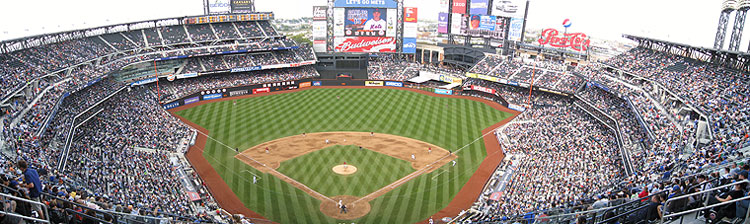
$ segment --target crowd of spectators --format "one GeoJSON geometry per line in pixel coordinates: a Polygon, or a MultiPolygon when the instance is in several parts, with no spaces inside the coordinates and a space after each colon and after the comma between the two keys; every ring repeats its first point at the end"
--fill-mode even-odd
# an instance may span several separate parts
{"type": "Polygon", "coordinates": [[[179,79],[172,82],[164,83],[160,85],[161,96],[162,102],[167,102],[181,98],[200,91],[241,86],[264,83],[311,78],[320,76],[313,67],[308,65],[300,67],[257,71],[237,73],[214,75],[201,76],[196,78],[184,79],[179,79]]]}
{"type": "Polygon", "coordinates": [[[614,133],[593,117],[572,104],[570,100],[542,95],[534,100],[534,106],[515,118],[520,121],[530,121],[526,123],[512,123],[501,131],[510,138],[509,144],[503,146],[507,154],[522,157],[519,164],[513,164],[516,170],[500,201],[487,203],[491,211],[502,216],[512,216],[524,214],[532,211],[545,210],[565,205],[570,206],[589,198],[618,181],[623,176],[623,172],[614,133]]]}
{"type": "MultiPolygon", "coordinates": [[[[122,83],[106,75],[132,63],[161,57],[242,49],[251,49],[284,46],[297,46],[291,39],[278,38],[250,40],[246,43],[220,46],[173,46],[167,49],[160,45],[186,42],[188,36],[183,26],[173,26],[131,31],[64,41],[35,47],[0,55],[0,89],[4,98],[24,84],[31,83],[31,95],[13,98],[10,102],[13,106],[6,109],[2,119],[2,147],[51,173],[56,172],[53,168],[60,162],[65,136],[71,125],[72,118],[122,87],[122,83]],[[153,47],[143,50],[133,50],[145,46],[144,39],[153,47]],[[49,120],[48,129],[42,129],[49,120]],[[53,72],[57,74],[40,78],[53,72]]],[[[63,175],[49,175],[72,182],[76,187],[87,186],[86,190],[77,189],[78,195],[69,191],[60,195],[69,196],[72,202],[81,202],[98,208],[127,213],[160,216],[155,213],[195,214],[183,194],[166,157],[186,135],[188,129],[160,108],[151,88],[144,87],[133,92],[124,93],[105,103],[110,105],[101,111],[89,111],[89,115],[100,112],[97,116],[77,129],[70,155],[66,160],[70,169],[63,175]],[[156,149],[151,151],[134,150],[133,147],[156,149]],[[94,201],[106,203],[94,205],[89,203],[94,201]]],[[[317,76],[315,70],[308,66],[303,68],[245,74],[253,77],[246,80],[237,80],[221,83],[257,83],[317,76]]],[[[216,35],[210,25],[190,26],[190,37],[199,40],[215,39],[217,34],[221,37],[239,38],[232,22],[216,26],[216,35]]],[[[298,62],[300,58],[309,58],[313,53],[294,50],[270,56],[276,62],[298,62]]],[[[256,24],[243,27],[248,38],[265,36],[256,22],[237,22],[245,24],[256,24]]],[[[263,31],[276,34],[271,24],[266,24],[263,31]]],[[[3,208],[7,211],[16,211],[9,208],[11,203],[4,201],[3,208]]],[[[50,207],[58,211],[62,208],[53,203],[50,207]]],[[[9,217],[0,215],[0,220],[9,217]]]]}

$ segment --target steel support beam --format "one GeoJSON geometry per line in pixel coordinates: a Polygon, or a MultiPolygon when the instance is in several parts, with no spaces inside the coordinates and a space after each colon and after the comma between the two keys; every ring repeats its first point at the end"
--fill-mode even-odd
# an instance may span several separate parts
{"type": "Polygon", "coordinates": [[[723,48],[724,43],[727,30],[728,23],[729,17],[732,11],[730,10],[721,11],[719,23],[717,29],[714,46],[715,49],[719,49],[723,48]]]}
{"type": "Polygon", "coordinates": [[[745,20],[747,12],[749,8],[743,8],[737,10],[732,34],[730,41],[728,50],[733,51],[738,51],[741,42],[743,29],[744,29],[745,20]]]}

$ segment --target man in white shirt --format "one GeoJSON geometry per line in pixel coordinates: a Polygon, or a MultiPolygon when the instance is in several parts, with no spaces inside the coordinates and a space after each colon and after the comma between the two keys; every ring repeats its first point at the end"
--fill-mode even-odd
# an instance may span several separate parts
{"type": "Polygon", "coordinates": [[[385,31],[386,29],[386,22],[380,18],[381,14],[380,9],[375,9],[372,14],[373,18],[367,21],[364,25],[363,30],[378,31],[385,31]]]}

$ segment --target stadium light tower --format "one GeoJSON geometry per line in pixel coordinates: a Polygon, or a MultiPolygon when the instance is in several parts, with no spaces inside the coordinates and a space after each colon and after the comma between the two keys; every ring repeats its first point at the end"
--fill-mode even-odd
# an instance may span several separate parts
{"type": "Polygon", "coordinates": [[[750,10],[750,0],[739,0],[737,3],[735,21],[733,29],[731,39],[730,37],[729,49],[727,50],[734,51],[738,51],[740,43],[742,38],[742,34],[744,27],[746,15],[748,10],[750,10]]]}
{"type": "Polygon", "coordinates": [[[734,11],[736,6],[736,0],[725,0],[722,4],[722,9],[716,35],[714,46],[715,49],[719,49],[723,48],[723,46],[727,29],[729,17],[732,11],[734,11]]]}

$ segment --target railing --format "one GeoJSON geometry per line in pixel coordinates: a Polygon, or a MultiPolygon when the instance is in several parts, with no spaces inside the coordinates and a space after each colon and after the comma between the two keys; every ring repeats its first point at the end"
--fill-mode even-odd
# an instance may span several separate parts
{"type": "Polygon", "coordinates": [[[27,220],[36,221],[34,222],[50,223],[49,220],[49,214],[47,205],[43,203],[23,198],[18,197],[3,193],[0,193],[0,197],[4,197],[19,201],[20,201],[37,205],[43,208],[44,219],[40,219],[32,217],[30,217],[18,214],[7,212],[2,209],[0,209],[0,214],[16,217],[27,220]]]}
{"type": "Polygon", "coordinates": [[[585,111],[598,120],[614,131],[615,133],[622,160],[623,160],[623,164],[628,175],[632,175],[635,170],[633,167],[631,159],[629,152],[625,147],[619,123],[614,118],[595,107],[576,95],[573,96],[578,100],[574,104],[585,111]],[[613,127],[608,124],[601,118],[582,106],[577,103],[582,101],[587,107],[591,108],[613,122],[615,126],[613,127]]]}
{"type": "Polygon", "coordinates": [[[68,133],[66,137],[65,144],[60,160],[57,167],[60,172],[64,171],[67,164],[67,159],[73,139],[77,127],[84,123],[89,119],[99,113],[101,110],[91,115],[85,120],[80,124],[76,124],[81,116],[82,116],[96,107],[107,101],[124,90],[129,87],[124,86],[116,91],[85,110],[77,114],[73,119],[68,130],[68,133]]]}
{"type": "MultiPolygon", "coordinates": [[[[665,215],[661,218],[661,222],[664,223],[664,221],[670,218],[705,210],[716,207],[748,199],[750,199],[750,195],[747,195],[741,198],[715,204],[689,210],[675,213],[671,214],[665,215]]],[[[739,184],[743,183],[748,184],[750,183],[747,179],[735,182],[723,185],[709,189],[697,192],[679,196],[668,199],[665,203],[666,204],[673,201],[697,195],[705,194],[713,191],[733,186],[739,184]]],[[[745,221],[750,215],[750,208],[745,216],[745,221]]],[[[710,197],[707,197],[704,205],[707,204],[710,197]]]]}

